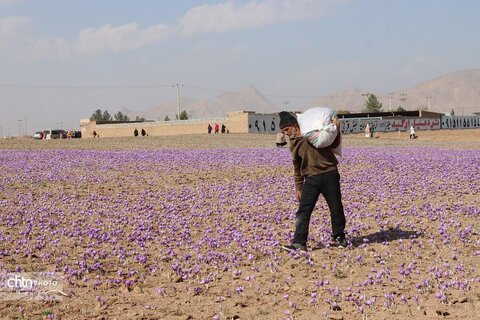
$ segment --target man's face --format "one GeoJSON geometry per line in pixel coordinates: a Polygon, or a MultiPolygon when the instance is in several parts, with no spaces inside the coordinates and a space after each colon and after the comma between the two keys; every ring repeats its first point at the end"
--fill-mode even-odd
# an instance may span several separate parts
{"type": "Polygon", "coordinates": [[[297,137],[298,133],[299,133],[298,126],[296,125],[289,125],[287,126],[282,128],[282,132],[290,138],[292,139],[296,137],[297,137]]]}

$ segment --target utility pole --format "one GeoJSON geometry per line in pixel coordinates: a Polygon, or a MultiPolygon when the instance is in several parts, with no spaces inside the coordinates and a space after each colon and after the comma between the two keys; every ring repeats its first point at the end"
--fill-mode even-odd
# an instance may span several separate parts
{"type": "Polygon", "coordinates": [[[27,126],[27,119],[25,115],[24,117],[24,135],[28,135],[27,126]]]}
{"type": "Polygon", "coordinates": [[[22,135],[22,121],[24,120],[17,120],[18,128],[18,137],[21,137],[22,135]]]}
{"type": "Polygon", "coordinates": [[[426,96],[427,102],[427,111],[430,111],[430,101],[432,98],[432,96],[426,96]]]}
{"type": "Polygon", "coordinates": [[[180,120],[180,98],[179,87],[184,85],[182,84],[178,84],[172,85],[172,87],[176,87],[176,91],[177,107],[177,120],[180,120]]]}
{"type": "Polygon", "coordinates": [[[407,110],[406,106],[406,102],[407,98],[406,99],[407,94],[404,92],[403,92],[399,94],[401,95],[400,96],[399,100],[405,105],[401,106],[406,110],[407,110]]]}
{"type": "Polygon", "coordinates": [[[288,109],[288,104],[291,102],[287,101],[284,101],[281,103],[285,105],[285,111],[289,110],[288,109]]]}
{"type": "Polygon", "coordinates": [[[392,92],[390,93],[388,93],[389,105],[389,111],[392,111],[392,98],[394,93],[392,92]]]}

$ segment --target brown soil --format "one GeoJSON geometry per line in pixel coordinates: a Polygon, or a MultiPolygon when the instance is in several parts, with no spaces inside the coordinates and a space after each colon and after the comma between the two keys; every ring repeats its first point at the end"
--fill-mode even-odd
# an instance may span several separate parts
{"type": "MultiPolygon", "coordinates": [[[[150,149],[172,148],[191,149],[230,148],[243,148],[272,147],[275,143],[275,135],[249,134],[235,134],[213,135],[202,134],[196,135],[153,137],[142,137],[82,139],[44,140],[38,141],[31,139],[0,139],[0,149],[16,149],[33,150],[56,149],[73,149],[80,150],[84,149],[109,150],[150,149]]],[[[456,147],[480,148],[480,129],[466,129],[462,130],[443,130],[417,131],[418,139],[410,140],[407,132],[375,133],[375,137],[371,139],[366,139],[363,134],[349,134],[343,136],[343,146],[349,147],[364,146],[405,145],[426,145],[456,147]]]]}
{"type": "MultiPolygon", "coordinates": [[[[480,129],[465,129],[463,130],[438,130],[416,131],[417,138],[416,141],[431,142],[433,141],[438,142],[476,142],[480,143],[480,129]]],[[[379,132],[375,134],[375,138],[394,140],[409,140],[409,132],[379,132]]],[[[364,138],[364,134],[356,134],[351,136],[354,138],[364,138]]]]}
{"type": "MultiPolygon", "coordinates": [[[[156,273],[147,275],[141,283],[132,288],[103,284],[97,287],[93,285],[92,274],[89,281],[76,281],[72,290],[65,290],[69,296],[58,302],[12,301],[0,302],[0,318],[5,319],[50,319],[48,314],[53,314],[52,319],[211,319],[217,314],[222,319],[362,319],[358,311],[352,307],[337,308],[328,306],[320,296],[336,286],[342,290],[342,299],[346,298],[344,289],[353,285],[359,279],[364,279],[373,269],[382,270],[382,260],[398,265],[403,261],[407,263],[414,254],[420,255],[418,269],[425,274],[429,272],[425,266],[430,265],[438,255],[452,256],[456,252],[435,245],[427,238],[416,240],[419,252],[407,252],[411,239],[389,245],[378,242],[344,251],[330,248],[321,248],[310,252],[308,256],[299,255],[289,258],[287,254],[278,253],[281,258],[271,257],[258,259],[238,266],[241,276],[232,271],[224,272],[215,269],[216,279],[200,294],[194,293],[192,280],[182,281],[167,266],[156,273]],[[352,267],[353,259],[361,255],[365,260],[358,269],[352,267]],[[308,299],[315,292],[320,295],[317,302],[309,303],[308,299]],[[319,286],[318,279],[328,280],[331,284],[319,286]],[[241,283],[245,288],[245,294],[239,293],[237,289],[241,283]],[[256,267],[263,272],[251,272],[256,267]],[[252,274],[252,280],[244,280],[252,274]]],[[[150,150],[170,148],[194,149],[274,147],[275,137],[266,135],[232,135],[213,136],[201,135],[190,136],[39,141],[14,139],[0,141],[0,149],[41,150],[52,149],[131,150],[150,150]]],[[[480,319],[480,289],[477,282],[471,284],[472,288],[467,295],[450,296],[448,304],[441,304],[431,295],[429,299],[421,300],[418,306],[412,303],[386,306],[380,305],[366,314],[363,319],[480,319]]],[[[480,149],[480,129],[475,130],[425,131],[418,132],[418,139],[408,141],[408,133],[376,133],[374,139],[365,139],[362,134],[344,136],[343,143],[344,147],[381,147],[414,145],[453,148],[480,149]]],[[[286,176],[292,172],[289,165],[281,168],[237,168],[234,172],[216,171],[190,173],[189,177],[172,178],[167,176],[157,185],[149,186],[154,190],[176,188],[184,184],[195,186],[210,181],[238,179],[248,181],[252,176],[266,178],[280,169],[286,176]]],[[[415,286],[421,275],[413,274],[408,283],[388,283],[380,284],[370,291],[365,299],[383,299],[384,295],[393,291],[399,296],[402,292],[410,302],[416,292],[415,286]]],[[[37,256],[12,255],[1,257],[1,267],[10,269],[20,265],[25,270],[46,270],[55,269],[55,265],[46,263],[37,256]]],[[[74,190],[79,194],[78,203],[84,202],[88,194],[102,195],[125,191],[123,185],[117,183],[118,178],[112,171],[111,186],[94,185],[84,190],[74,190]]],[[[478,245],[472,244],[468,249],[472,256],[461,257],[472,277],[480,277],[478,266],[479,260],[473,253],[479,251],[478,245]]],[[[34,193],[38,196],[48,190],[42,186],[32,186],[27,183],[18,182],[14,187],[18,193],[34,193]]],[[[59,250],[75,250],[83,253],[88,239],[80,239],[81,244],[75,247],[70,238],[60,243],[59,250]]],[[[479,199],[466,193],[454,200],[456,204],[468,203],[479,208],[479,199]]],[[[114,274],[119,268],[128,269],[129,265],[110,261],[103,272],[114,274]]],[[[73,192],[70,184],[59,184],[57,191],[49,190],[52,197],[59,194],[73,192]]],[[[282,203],[283,195],[279,195],[277,210],[292,210],[294,205],[282,203]]],[[[415,223],[426,227],[433,222],[420,217],[415,223]]],[[[478,215],[466,221],[476,225],[476,232],[479,232],[478,215]]],[[[148,168],[131,179],[148,178],[148,168]]],[[[446,195],[431,201],[446,203],[452,200],[446,195]]],[[[163,249],[157,244],[148,249],[152,252],[159,252],[163,249]]],[[[151,256],[160,263],[164,257],[159,253],[151,256]]],[[[3,220],[12,213],[0,211],[0,216],[3,220]]],[[[4,224],[0,224],[0,234],[8,233],[4,224]]],[[[291,221],[285,217],[284,223],[291,227],[291,221]]],[[[179,248],[179,255],[189,253],[179,248]]],[[[404,205],[410,200],[401,199],[404,205]]],[[[136,195],[128,200],[135,201],[136,195]]],[[[417,206],[423,205],[419,199],[417,206]]],[[[372,210],[379,208],[372,205],[372,210]]]]}

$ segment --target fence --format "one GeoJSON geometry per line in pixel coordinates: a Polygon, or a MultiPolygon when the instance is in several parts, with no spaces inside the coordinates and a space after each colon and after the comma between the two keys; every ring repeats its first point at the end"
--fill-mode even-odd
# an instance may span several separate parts
{"type": "Polygon", "coordinates": [[[461,129],[480,128],[480,116],[443,116],[440,118],[418,118],[396,119],[370,119],[366,118],[360,119],[341,119],[342,124],[341,129],[343,134],[352,133],[359,133],[364,132],[366,124],[369,123],[372,130],[378,132],[407,131],[412,125],[417,130],[427,130],[450,129],[461,129]]]}

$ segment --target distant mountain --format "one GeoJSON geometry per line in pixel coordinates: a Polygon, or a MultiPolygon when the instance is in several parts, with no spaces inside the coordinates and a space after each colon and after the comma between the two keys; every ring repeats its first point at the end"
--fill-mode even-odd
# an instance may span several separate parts
{"type": "Polygon", "coordinates": [[[407,94],[407,101],[412,101],[411,106],[427,106],[427,97],[430,97],[430,110],[440,112],[449,112],[454,108],[456,115],[467,115],[476,112],[480,112],[480,69],[469,69],[445,75],[417,85],[405,91],[407,94]]]}
{"type": "MultiPolygon", "coordinates": [[[[254,86],[250,86],[238,92],[230,92],[228,91],[220,93],[215,99],[211,100],[205,99],[197,100],[186,97],[181,97],[181,110],[186,110],[194,118],[224,117],[227,112],[244,110],[247,111],[254,111],[260,113],[271,113],[276,111],[275,105],[264,97],[254,86]]],[[[174,119],[176,114],[170,110],[176,110],[176,101],[167,101],[154,108],[140,112],[135,112],[129,113],[130,118],[134,119],[137,115],[152,120],[163,120],[167,114],[170,119],[174,119]]]]}
{"type": "Polygon", "coordinates": [[[323,107],[328,107],[332,108],[336,110],[347,110],[351,112],[359,112],[362,110],[365,99],[363,95],[364,91],[358,88],[353,87],[342,91],[334,93],[322,98],[313,100],[308,107],[318,106],[323,107]]]}
{"type": "MultiPolygon", "coordinates": [[[[446,113],[454,109],[456,115],[468,115],[474,112],[480,112],[480,69],[469,69],[441,76],[409,88],[392,93],[389,99],[389,94],[370,92],[377,95],[378,100],[383,104],[383,110],[389,111],[390,105],[394,110],[401,106],[408,110],[416,110],[418,109],[427,110],[429,105],[431,111],[446,113]],[[401,100],[403,92],[405,100],[401,100]]],[[[363,110],[365,97],[361,95],[368,92],[357,88],[352,88],[340,92],[329,95],[323,98],[312,101],[311,106],[328,106],[336,110],[340,109],[356,112],[363,110]]]]}
{"type": "MultiPolygon", "coordinates": [[[[394,110],[401,106],[408,110],[427,109],[429,104],[430,111],[446,113],[454,109],[456,115],[468,115],[474,112],[480,112],[480,69],[470,69],[444,75],[403,90],[399,90],[390,94],[372,92],[383,105],[383,110],[389,111],[390,107],[394,110]],[[401,100],[402,96],[406,100],[401,100]]],[[[237,92],[222,92],[212,100],[207,99],[197,100],[186,97],[181,97],[181,110],[186,110],[194,118],[224,117],[229,111],[254,111],[260,113],[271,113],[276,112],[280,109],[267,99],[252,85],[237,92]]],[[[307,106],[327,106],[337,110],[347,110],[353,112],[360,112],[364,107],[365,95],[368,91],[358,88],[349,88],[312,101],[307,106]]],[[[171,119],[175,119],[176,101],[166,101],[151,109],[140,112],[131,112],[127,114],[134,120],[137,115],[152,120],[163,120],[167,114],[171,119]]]]}

